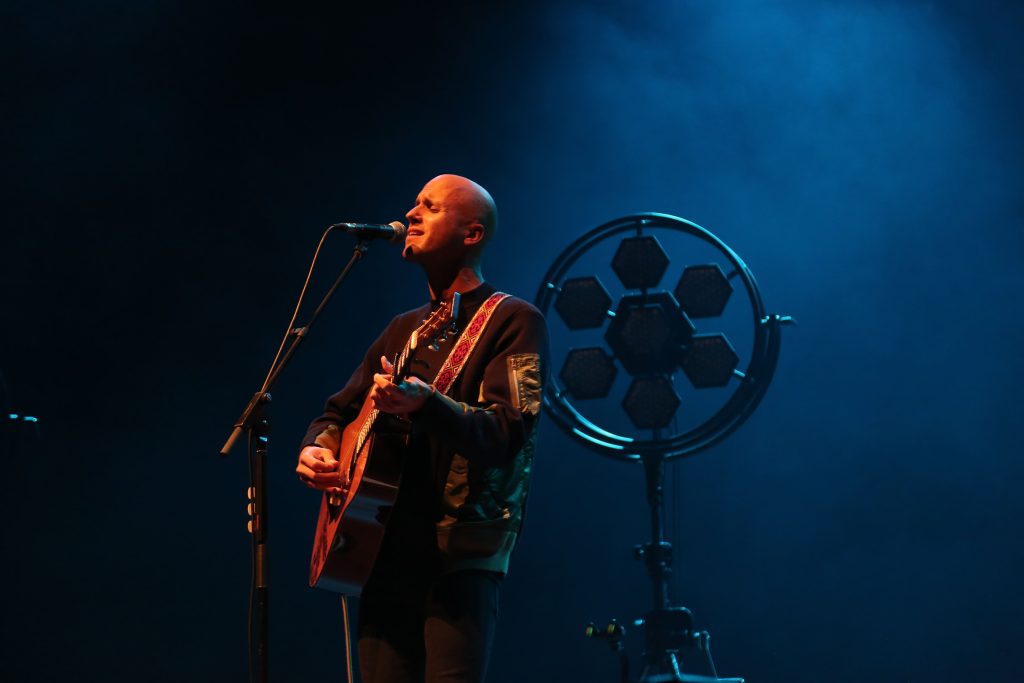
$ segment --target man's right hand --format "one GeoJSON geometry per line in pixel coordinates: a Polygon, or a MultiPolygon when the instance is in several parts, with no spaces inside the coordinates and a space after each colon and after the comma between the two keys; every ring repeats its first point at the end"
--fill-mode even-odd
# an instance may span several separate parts
{"type": "Polygon", "coordinates": [[[332,450],[316,446],[306,446],[301,450],[296,470],[300,479],[311,488],[331,493],[342,493],[349,485],[347,474],[340,471],[339,463],[332,450]]]}

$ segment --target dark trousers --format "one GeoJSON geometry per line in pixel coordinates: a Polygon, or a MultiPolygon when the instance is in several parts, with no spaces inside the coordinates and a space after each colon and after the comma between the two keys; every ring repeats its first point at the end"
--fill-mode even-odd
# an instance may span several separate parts
{"type": "Polygon", "coordinates": [[[444,576],[386,578],[374,576],[364,590],[360,600],[358,634],[358,654],[363,683],[483,683],[498,615],[498,592],[501,575],[484,571],[462,571],[444,576]]]}

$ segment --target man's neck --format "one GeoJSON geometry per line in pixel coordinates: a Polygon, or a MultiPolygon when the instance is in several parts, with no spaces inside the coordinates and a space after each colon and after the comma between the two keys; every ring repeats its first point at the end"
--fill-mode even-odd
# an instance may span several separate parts
{"type": "Polygon", "coordinates": [[[428,273],[428,282],[431,298],[435,300],[445,300],[449,298],[456,292],[463,293],[473,290],[484,282],[480,266],[476,265],[465,265],[458,268],[454,272],[440,273],[428,273]]]}

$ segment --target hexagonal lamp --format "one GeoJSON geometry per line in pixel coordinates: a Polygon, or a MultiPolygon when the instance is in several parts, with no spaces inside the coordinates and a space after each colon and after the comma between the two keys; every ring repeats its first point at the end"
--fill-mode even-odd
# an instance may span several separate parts
{"type": "Polygon", "coordinates": [[[633,375],[671,372],[679,361],[679,347],[687,342],[695,330],[693,325],[682,311],[670,293],[662,291],[643,295],[630,295],[622,298],[605,335],[606,340],[625,369],[633,375]]]}
{"type": "Polygon", "coordinates": [[[727,384],[732,376],[739,359],[731,344],[723,334],[708,334],[704,335],[693,335],[681,359],[681,367],[695,388],[721,387],[727,384]]]}
{"type": "Polygon", "coordinates": [[[600,347],[589,347],[577,349],[570,349],[559,375],[568,392],[576,399],[592,399],[607,396],[617,373],[617,369],[611,357],[600,347]]]}
{"type": "Polygon", "coordinates": [[[611,266],[627,289],[648,289],[658,285],[669,263],[669,258],[657,239],[651,235],[623,238],[611,262],[611,266]]]}
{"type": "Polygon", "coordinates": [[[645,377],[634,379],[621,405],[635,426],[641,429],[657,429],[667,427],[673,419],[680,403],[680,399],[668,377],[645,377]]]}
{"type": "Polygon", "coordinates": [[[690,266],[685,268],[674,291],[675,297],[684,311],[692,318],[720,316],[734,288],[717,264],[708,265],[690,266]]]}
{"type": "Polygon", "coordinates": [[[596,276],[570,278],[563,283],[554,305],[556,310],[570,329],[578,329],[600,327],[608,315],[612,300],[607,290],[596,276]]]}

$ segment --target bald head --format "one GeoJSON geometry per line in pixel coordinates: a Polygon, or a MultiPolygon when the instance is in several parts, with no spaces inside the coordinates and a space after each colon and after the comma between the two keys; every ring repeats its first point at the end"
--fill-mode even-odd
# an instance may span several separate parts
{"type": "Polygon", "coordinates": [[[479,266],[484,248],[497,230],[497,214],[493,198],[483,187],[467,178],[451,174],[443,174],[432,179],[421,190],[412,209],[405,214],[409,224],[403,255],[407,260],[415,261],[436,270],[459,265],[479,266]]]}
{"type": "Polygon", "coordinates": [[[453,174],[441,174],[427,183],[423,191],[435,190],[441,193],[449,204],[459,212],[462,219],[471,222],[479,223],[483,227],[484,235],[481,246],[490,241],[497,229],[497,211],[495,203],[489,192],[479,184],[468,178],[453,174]]]}

